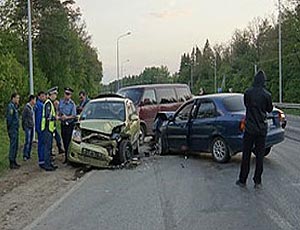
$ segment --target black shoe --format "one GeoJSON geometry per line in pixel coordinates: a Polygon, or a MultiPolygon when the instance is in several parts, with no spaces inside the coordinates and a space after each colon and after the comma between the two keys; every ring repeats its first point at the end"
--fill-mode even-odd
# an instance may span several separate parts
{"type": "Polygon", "coordinates": [[[16,162],[14,162],[14,164],[16,168],[20,168],[22,166],[20,165],[16,162]]]}
{"type": "Polygon", "coordinates": [[[19,167],[14,164],[15,163],[10,163],[10,167],[9,165],[10,169],[19,169],[20,167],[19,165],[19,167]]]}
{"type": "Polygon", "coordinates": [[[245,188],[246,187],[246,183],[243,183],[239,180],[237,180],[235,184],[242,188],[245,188]]]}
{"type": "Polygon", "coordinates": [[[45,169],[45,168],[44,164],[39,164],[39,166],[41,169],[45,169]]]}
{"type": "Polygon", "coordinates": [[[254,189],[258,190],[262,189],[262,184],[260,183],[255,183],[254,188],[254,189]]]}
{"type": "Polygon", "coordinates": [[[55,171],[56,169],[52,167],[44,167],[44,170],[47,171],[55,171]]]}
{"type": "Polygon", "coordinates": [[[51,164],[51,167],[55,169],[59,168],[58,167],[57,165],[53,164],[51,164]]]}

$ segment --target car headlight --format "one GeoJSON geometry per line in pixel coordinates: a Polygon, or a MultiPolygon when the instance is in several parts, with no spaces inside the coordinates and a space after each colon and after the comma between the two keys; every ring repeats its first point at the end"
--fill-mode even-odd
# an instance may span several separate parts
{"type": "Polygon", "coordinates": [[[76,143],[81,143],[82,139],[81,134],[81,130],[79,129],[74,129],[72,137],[73,141],[78,142],[76,143]]]}

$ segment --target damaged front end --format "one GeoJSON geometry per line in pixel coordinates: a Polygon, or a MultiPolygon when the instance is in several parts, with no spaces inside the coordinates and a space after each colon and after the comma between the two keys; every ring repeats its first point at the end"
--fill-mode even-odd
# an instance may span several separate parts
{"type": "Polygon", "coordinates": [[[117,157],[119,144],[122,140],[123,136],[122,134],[125,126],[124,122],[116,121],[106,121],[82,121],[76,124],[73,133],[72,142],[70,147],[69,156],[70,161],[94,166],[99,167],[106,167],[113,163],[117,157]]]}

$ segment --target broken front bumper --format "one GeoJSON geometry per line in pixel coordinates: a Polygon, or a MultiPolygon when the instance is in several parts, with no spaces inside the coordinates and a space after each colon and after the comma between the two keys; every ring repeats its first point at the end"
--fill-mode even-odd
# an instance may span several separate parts
{"type": "Polygon", "coordinates": [[[68,155],[68,159],[72,162],[90,165],[98,167],[104,167],[108,166],[113,159],[114,155],[116,154],[117,142],[113,140],[108,141],[104,142],[101,146],[99,145],[82,142],[79,144],[72,140],[69,153],[68,155]]]}

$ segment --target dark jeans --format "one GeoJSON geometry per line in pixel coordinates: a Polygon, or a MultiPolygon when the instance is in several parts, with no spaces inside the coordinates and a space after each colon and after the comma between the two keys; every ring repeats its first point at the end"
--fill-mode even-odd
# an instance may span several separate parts
{"type": "Polygon", "coordinates": [[[254,177],[253,179],[256,184],[260,184],[261,182],[261,178],[263,171],[263,162],[265,150],[265,144],[266,136],[262,135],[255,135],[245,132],[243,140],[243,153],[241,166],[239,178],[240,182],[245,183],[246,183],[250,168],[250,163],[251,153],[255,145],[256,153],[256,165],[254,177]]]}
{"type": "Polygon", "coordinates": [[[71,141],[74,125],[61,125],[61,134],[64,146],[65,154],[65,158],[67,161],[69,146],[71,141]]]}
{"type": "Polygon", "coordinates": [[[47,169],[51,168],[51,156],[53,140],[53,133],[46,129],[43,131],[44,149],[44,168],[47,169]]]}
{"type": "Polygon", "coordinates": [[[31,157],[31,153],[33,137],[33,132],[34,132],[33,128],[25,128],[25,142],[23,152],[23,157],[29,158],[31,157]]]}
{"type": "Polygon", "coordinates": [[[44,165],[44,145],[43,132],[37,132],[38,138],[38,161],[39,165],[44,165]]]}
{"type": "Polygon", "coordinates": [[[16,160],[18,149],[19,136],[19,132],[18,128],[10,128],[12,129],[8,130],[8,135],[10,140],[9,157],[9,161],[12,162],[16,162],[16,160]]]}

